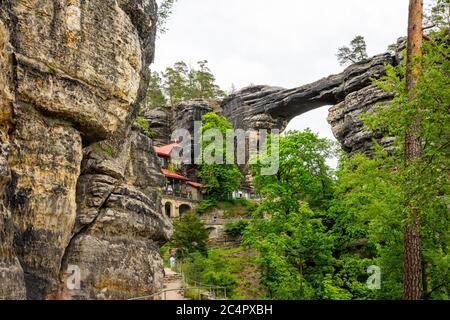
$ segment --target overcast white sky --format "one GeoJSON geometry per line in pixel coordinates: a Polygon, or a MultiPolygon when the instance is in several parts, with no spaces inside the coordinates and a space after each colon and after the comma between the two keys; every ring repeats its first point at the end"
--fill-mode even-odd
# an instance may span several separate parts
{"type": "MultiPolygon", "coordinates": [[[[395,42],[398,37],[406,35],[407,26],[408,0],[214,0],[179,0],[174,7],[173,14],[167,26],[169,30],[157,40],[155,62],[151,69],[159,71],[176,62],[182,60],[194,66],[198,60],[207,59],[219,85],[226,90],[230,89],[232,84],[239,89],[250,84],[264,84],[290,88],[306,84],[342,70],[335,57],[338,47],[348,44],[357,34],[365,36],[369,55],[385,52],[388,45],[395,42]]],[[[292,120],[288,128],[301,130],[308,127],[321,136],[333,138],[330,128],[326,120],[328,106],[302,115],[292,120]]]]}

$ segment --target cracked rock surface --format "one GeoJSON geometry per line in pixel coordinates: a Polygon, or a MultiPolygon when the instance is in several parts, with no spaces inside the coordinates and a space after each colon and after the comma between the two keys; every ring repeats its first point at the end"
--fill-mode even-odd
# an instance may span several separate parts
{"type": "Polygon", "coordinates": [[[126,298],[160,289],[163,269],[158,247],[171,235],[171,223],[160,211],[160,191],[163,181],[151,141],[132,125],[137,115],[137,107],[144,96],[150,75],[149,65],[153,61],[156,20],[156,3],[152,0],[117,0],[91,1],[69,0],[2,0],[0,4],[0,192],[0,299],[107,299],[126,298]],[[68,266],[79,266],[81,282],[80,289],[69,290],[66,284],[68,266]]]}

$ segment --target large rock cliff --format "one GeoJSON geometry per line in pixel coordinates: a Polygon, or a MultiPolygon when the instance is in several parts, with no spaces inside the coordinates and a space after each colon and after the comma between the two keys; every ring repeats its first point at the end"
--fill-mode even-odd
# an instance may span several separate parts
{"type": "Polygon", "coordinates": [[[72,298],[93,299],[126,298],[160,289],[163,263],[159,254],[159,243],[166,241],[172,232],[170,222],[160,212],[159,189],[163,180],[152,149],[152,142],[132,126],[140,103],[148,85],[149,65],[153,60],[156,22],[156,3],[152,0],[117,0],[91,1],[69,0],[3,0],[0,4],[0,184],[2,195],[0,206],[0,298],[72,298]],[[80,268],[81,290],[68,290],[65,284],[69,264],[80,268]]]}

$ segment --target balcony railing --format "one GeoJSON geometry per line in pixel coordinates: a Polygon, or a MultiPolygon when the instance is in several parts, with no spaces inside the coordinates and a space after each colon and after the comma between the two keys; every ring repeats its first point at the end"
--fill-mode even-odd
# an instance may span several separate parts
{"type": "Polygon", "coordinates": [[[197,199],[194,197],[189,193],[185,193],[177,191],[173,191],[163,190],[163,192],[165,195],[177,198],[186,199],[192,201],[199,201],[202,199],[197,199]]]}

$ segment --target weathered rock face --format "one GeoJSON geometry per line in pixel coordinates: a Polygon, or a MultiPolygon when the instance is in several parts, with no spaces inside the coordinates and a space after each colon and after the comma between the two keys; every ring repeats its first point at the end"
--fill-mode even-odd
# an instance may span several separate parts
{"type": "Polygon", "coordinates": [[[14,246],[24,271],[27,288],[27,294],[30,298],[35,297],[41,297],[56,285],[61,259],[65,249],[69,241],[76,214],[75,191],[82,155],[82,147],[80,133],[68,124],[63,121],[48,118],[41,115],[30,107],[17,101],[14,108],[15,114],[15,128],[11,136],[11,156],[10,161],[12,180],[7,190],[7,203],[11,211],[15,229],[14,246]]]}
{"type": "Polygon", "coordinates": [[[285,89],[277,87],[259,86],[254,86],[243,89],[225,99],[222,104],[224,114],[233,124],[235,128],[250,129],[278,129],[283,131],[291,119],[313,109],[328,105],[336,105],[330,109],[329,121],[336,137],[341,143],[344,149],[350,153],[366,151],[370,148],[372,138],[379,138],[376,134],[367,132],[363,127],[358,115],[370,111],[376,103],[387,101],[391,98],[389,95],[373,87],[370,79],[379,77],[385,74],[385,63],[397,65],[399,56],[386,53],[374,57],[366,61],[352,65],[339,74],[330,76],[310,84],[292,89],[285,89]]]}
{"type": "Polygon", "coordinates": [[[195,99],[197,100],[183,101],[176,104],[173,109],[172,119],[172,129],[185,129],[189,131],[192,136],[194,133],[194,125],[195,121],[201,121],[203,115],[213,110],[208,101],[203,99],[195,99]]]}
{"type": "Polygon", "coordinates": [[[14,25],[14,36],[15,56],[17,60],[18,93],[21,99],[36,105],[38,109],[71,121],[85,134],[92,135],[92,139],[105,138],[117,130],[118,126],[124,122],[137,95],[141,78],[143,48],[140,44],[140,34],[133,24],[132,17],[127,14],[116,1],[79,1],[28,0],[26,1],[6,1],[10,6],[11,13],[17,21],[14,25]],[[41,90],[35,90],[37,84],[41,90]]]}
{"type": "Polygon", "coordinates": [[[132,131],[116,159],[98,148],[87,148],[83,168],[84,172],[78,181],[77,196],[78,208],[76,225],[74,229],[74,235],[66,251],[61,270],[61,278],[64,278],[64,272],[71,265],[80,266],[82,290],[64,291],[66,297],[81,299],[124,299],[143,295],[155,288],[162,288],[162,263],[159,252],[159,244],[171,236],[171,225],[169,219],[160,213],[160,187],[164,181],[153,150],[153,145],[149,139],[141,133],[132,131]]]}
{"type": "Polygon", "coordinates": [[[170,143],[172,132],[177,129],[185,129],[189,131],[192,137],[194,133],[194,121],[201,121],[202,116],[207,113],[213,111],[213,107],[211,106],[211,102],[204,99],[194,99],[196,100],[182,101],[171,108],[158,107],[154,108],[150,107],[146,108],[142,111],[142,115],[146,120],[148,122],[151,129],[157,136],[153,139],[156,145],[164,145],[170,143]]]}
{"type": "Polygon", "coordinates": [[[156,108],[147,108],[143,110],[142,115],[147,122],[148,122],[151,129],[155,134],[155,136],[153,139],[155,146],[165,145],[170,143],[171,129],[171,123],[172,119],[171,114],[171,110],[167,108],[163,107],[158,107],[156,108]]]}
{"type": "Polygon", "coordinates": [[[9,164],[10,143],[8,135],[12,125],[12,102],[14,99],[12,87],[12,79],[11,56],[9,50],[9,33],[6,27],[0,19],[0,195],[1,193],[0,202],[0,297],[8,297],[12,299],[22,299],[26,297],[23,271],[13,247],[13,239],[14,231],[12,226],[11,213],[9,209],[5,204],[5,190],[11,179],[10,165],[9,164]]]}
{"type": "Polygon", "coordinates": [[[162,182],[151,141],[131,127],[148,84],[149,64],[153,61],[156,18],[156,3],[152,0],[119,0],[91,1],[69,0],[3,0],[0,4],[0,189],[2,195],[0,206],[0,298],[84,298],[93,299],[124,298],[159,288],[162,269],[158,246],[168,238],[171,232],[171,224],[160,212],[159,188],[162,182]],[[82,278],[81,290],[67,291],[64,283],[68,264],[77,264],[82,278]]]}
{"type": "Polygon", "coordinates": [[[377,104],[387,103],[393,98],[392,94],[383,91],[374,85],[370,85],[360,90],[351,93],[345,97],[344,101],[334,106],[329,109],[328,121],[330,124],[334,135],[340,143],[344,151],[351,154],[358,153],[372,154],[373,138],[386,147],[393,140],[384,138],[382,134],[366,130],[360,115],[370,113],[377,104]]]}

